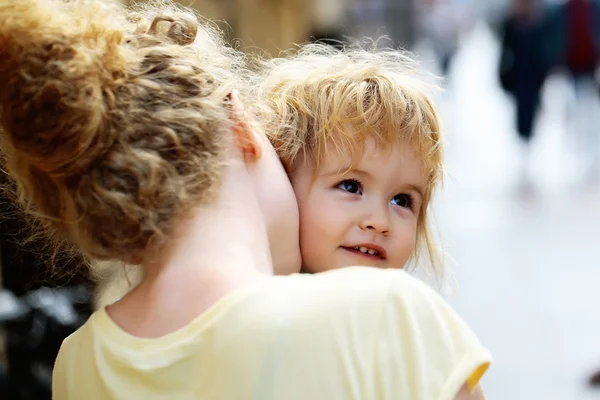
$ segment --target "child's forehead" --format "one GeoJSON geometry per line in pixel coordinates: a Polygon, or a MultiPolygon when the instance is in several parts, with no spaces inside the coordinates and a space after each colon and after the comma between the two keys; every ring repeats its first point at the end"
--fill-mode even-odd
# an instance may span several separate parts
{"type": "Polygon", "coordinates": [[[321,161],[315,170],[314,180],[334,178],[338,179],[350,175],[356,176],[358,179],[377,184],[395,186],[408,184],[424,193],[429,181],[425,161],[420,157],[409,143],[396,142],[388,145],[377,143],[373,138],[364,142],[363,152],[353,153],[347,149],[333,150],[325,157],[321,161]]]}
{"type": "Polygon", "coordinates": [[[389,158],[392,154],[396,156],[409,154],[414,155],[415,151],[414,147],[408,141],[399,139],[392,141],[384,141],[373,136],[370,136],[361,140],[348,140],[342,141],[328,140],[317,159],[317,168],[320,169],[326,168],[330,169],[337,168],[342,172],[350,172],[358,168],[365,164],[384,161],[389,158]]]}

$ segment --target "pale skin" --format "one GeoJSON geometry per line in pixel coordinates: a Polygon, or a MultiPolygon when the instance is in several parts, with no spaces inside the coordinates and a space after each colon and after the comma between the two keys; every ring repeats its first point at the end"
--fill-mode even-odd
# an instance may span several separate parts
{"type": "Polygon", "coordinates": [[[312,273],[358,265],[386,268],[403,268],[416,247],[417,225],[427,181],[423,163],[417,156],[410,146],[400,143],[391,144],[384,150],[372,140],[367,140],[364,153],[359,162],[353,166],[349,152],[331,151],[320,161],[317,172],[311,160],[299,160],[291,175],[292,184],[297,197],[300,213],[300,239],[304,271],[312,273]]]}
{"type": "Polygon", "coordinates": [[[485,400],[485,397],[482,389],[480,385],[477,385],[474,390],[470,392],[467,384],[464,384],[459,393],[456,397],[455,400],[485,400]]]}

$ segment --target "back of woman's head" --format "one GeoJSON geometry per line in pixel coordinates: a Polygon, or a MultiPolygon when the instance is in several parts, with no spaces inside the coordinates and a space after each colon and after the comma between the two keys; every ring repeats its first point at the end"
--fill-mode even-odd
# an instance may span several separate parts
{"type": "Polygon", "coordinates": [[[218,32],[199,24],[193,15],[165,6],[130,12],[118,5],[101,0],[79,1],[55,0],[4,0],[0,6],[0,128],[7,169],[17,185],[20,199],[52,232],[76,245],[88,256],[99,259],[127,259],[141,255],[151,238],[169,234],[177,216],[196,206],[211,202],[219,185],[225,141],[231,125],[226,98],[234,87],[239,88],[235,73],[242,60],[238,53],[224,45],[218,32]]]}

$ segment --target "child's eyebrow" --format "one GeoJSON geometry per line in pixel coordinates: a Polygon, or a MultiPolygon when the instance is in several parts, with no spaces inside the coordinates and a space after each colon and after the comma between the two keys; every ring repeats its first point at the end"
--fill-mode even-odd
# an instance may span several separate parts
{"type": "Polygon", "coordinates": [[[334,170],[331,170],[322,174],[319,175],[323,177],[328,177],[336,175],[340,175],[345,176],[343,175],[353,174],[362,175],[369,178],[373,178],[371,174],[365,171],[356,168],[350,165],[348,165],[343,168],[339,168],[334,170]]]}

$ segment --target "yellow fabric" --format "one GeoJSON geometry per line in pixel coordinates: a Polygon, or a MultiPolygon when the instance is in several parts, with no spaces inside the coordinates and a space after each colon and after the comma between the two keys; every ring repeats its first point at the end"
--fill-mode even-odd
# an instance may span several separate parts
{"type": "Polygon", "coordinates": [[[476,387],[479,383],[481,379],[489,367],[490,363],[485,363],[483,364],[482,364],[471,373],[467,379],[468,388],[472,393],[476,387]]]}
{"type": "Polygon", "coordinates": [[[157,339],[136,338],[121,330],[103,310],[95,313],[84,326],[64,341],[55,366],[53,381],[53,398],[70,400],[117,399],[303,400],[370,399],[451,400],[480,367],[490,362],[490,356],[471,330],[437,294],[423,283],[401,271],[356,267],[316,274],[276,277],[256,287],[235,293],[223,299],[182,329],[157,339]]]}

